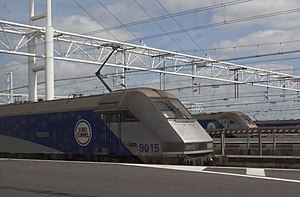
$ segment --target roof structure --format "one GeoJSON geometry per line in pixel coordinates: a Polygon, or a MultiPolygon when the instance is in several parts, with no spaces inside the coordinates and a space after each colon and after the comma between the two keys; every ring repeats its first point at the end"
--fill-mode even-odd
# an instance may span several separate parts
{"type": "MultiPolygon", "coordinates": [[[[298,76],[267,70],[226,62],[215,60],[208,57],[201,57],[153,48],[142,45],[137,45],[110,40],[67,32],[54,30],[53,38],[54,46],[54,60],[67,61],[90,64],[101,65],[114,48],[116,49],[111,58],[106,64],[106,66],[123,68],[125,70],[146,71],[186,77],[206,79],[246,85],[267,87],[272,88],[294,91],[300,91],[300,77],[298,76]]],[[[42,47],[45,43],[45,28],[0,20],[0,53],[33,57],[38,58],[45,58],[45,49],[42,47]],[[33,39],[37,40],[37,44],[41,49],[32,54],[27,51],[28,43],[33,39]]],[[[41,70],[37,66],[36,71],[41,70]]]]}

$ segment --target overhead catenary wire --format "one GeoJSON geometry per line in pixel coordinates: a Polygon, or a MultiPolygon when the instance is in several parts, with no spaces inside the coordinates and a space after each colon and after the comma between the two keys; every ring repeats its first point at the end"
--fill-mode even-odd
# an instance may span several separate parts
{"type": "Polygon", "coordinates": [[[105,31],[109,33],[115,40],[120,41],[108,30],[106,30],[102,23],[98,22],[100,21],[98,20],[92,15],[80,4],[75,0],[73,0],[86,14],[98,24],[104,29],[105,29],[105,31]]]}
{"type": "Polygon", "coordinates": [[[300,50],[293,50],[291,51],[283,51],[283,52],[281,51],[273,53],[259,54],[247,56],[240,57],[236,57],[230,58],[219,60],[220,61],[228,61],[237,60],[250,59],[255,58],[266,57],[271,56],[282,55],[286,54],[299,53],[300,51],[300,50]]]}
{"type": "Polygon", "coordinates": [[[175,22],[185,34],[186,35],[188,36],[190,40],[192,40],[195,45],[206,55],[204,56],[208,56],[208,55],[195,40],[187,31],[185,31],[181,24],[174,18],[176,17],[173,17],[167,9],[161,4],[159,0],[156,0],[156,1],[163,9],[175,22]]]}
{"type": "Polygon", "coordinates": [[[283,61],[298,60],[300,59],[300,57],[298,56],[296,57],[291,57],[283,58],[271,59],[263,60],[253,61],[249,62],[251,61],[245,62],[241,62],[241,64],[246,65],[251,65],[259,63],[275,62],[283,61]]]}
{"type": "Polygon", "coordinates": [[[98,0],[97,1],[108,13],[122,25],[135,39],[139,39],[138,38],[129,28],[124,25],[122,21],[115,16],[105,5],[98,0]]]}
{"type": "MultiPolygon", "coordinates": [[[[124,23],[123,26],[122,28],[124,28],[124,23]]],[[[167,31],[166,33],[168,33],[167,31]]],[[[280,53],[279,55],[281,55],[280,53]]],[[[169,34],[169,36],[170,36],[170,35],[169,34]]],[[[246,59],[246,58],[245,57],[245,59],[246,59]]]]}
{"type": "MultiPolygon", "coordinates": [[[[262,46],[277,45],[295,43],[300,43],[300,40],[298,39],[296,40],[283,41],[271,42],[255,43],[256,44],[241,45],[227,46],[219,47],[205,48],[202,50],[209,51],[226,50],[233,50],[245,48],[258,47],[262,46]]],[[[184,51],[188,52],[194,51],[198,51],[201,49],[189,49],[184,51]]]]}
{"type": "Polygon", "coordinates": [[[235,0],[233,1],[228,1],[228,2],[211,5],[198,8],[192,9],[185,11],[174,13],[173,13],[170,15],[166,15],[150,18],[137,21],[123,24],[124,25],[119,25],[93,31],[88,32],[84,33],[87,35],[91,35],[104,32],[107,31],[123,28],[124,26],[129,27],[144,24],[149,23],[154,21],[152,20],[159,21],[157,20],[162,20],[170,18],[171,16],[176,17],[182,16],[194,13],[206,11],[215,9],[222,8],[224,5],[229,6],[254,1],[252,0],[235,0]]]}
{"type": "MultiPolygon", "coordinates": [[[[300,12],[300,8],[294,8],[296,9],[292,9],[274,12],[246,17],[239,18],[235,19],[228,20],[226,21],[222,21],[214,23],[206,24],[198,26],[190,27],[191,28],[186,28],[183,30],[179,30],[169,31],[168,34],[173,35],[171,34],[176,34],[181,33],[185,31],[190,32],[188,31],[193,31],[197,30],[210,28],[227,25],[254,20],[263,19],[278,16],[285,15],[289,14],[296,13],[300,12]]],[[[151,39],[166,36],[166,33],[158,33],[160,34],[149,35],[149,36],[140,37],[138,38],[144,40],[151,39]]],[[[136,40],[128,40],[124,42],[133,42],[136,40]]]]}
{"type": "MultiPolygon", "coordinates": [[[[136,4],[150,17],[153,21],[163,32],[167,33],[167,31],[165,31],[165,29],[152,17],[149,13],[138,1],[139,0],[135,0],[136,4]]],[[[167,34],[170,39],[176,44],[181,51],[185,52],[185,51],[180,45],[172,36],[167,34]]]]}

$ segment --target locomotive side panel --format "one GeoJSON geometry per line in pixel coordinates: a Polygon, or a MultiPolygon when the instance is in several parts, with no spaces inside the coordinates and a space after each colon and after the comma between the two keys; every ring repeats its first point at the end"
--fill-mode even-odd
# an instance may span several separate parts
{"type": "Polygon", "coordinates": [[[76,112],[67,112],[43,114],[1,117],[0,135],[4,136],[8,136],[12,139],[18,139],[12,143],[0,146],[1,153],[9,150],[9,146],[14,147],[21,146],[24,153],[56,153],[90,155],[101,154],[105,154],[109,153],[113,155],[132,155],[125,146],[116,146],[118,143],[118,139],[111,130],[105,129],[105,125],[97,115],[92,111],[78,111],[76,112]],[[21,141],[31,142],[31,147],[27,142],[27,146],[22,146],[21,141]],[[42,148],[44,147],[48,147],[48,149],[42,148]],[[106,139],[106,144],[104,141],[106,139]]]}

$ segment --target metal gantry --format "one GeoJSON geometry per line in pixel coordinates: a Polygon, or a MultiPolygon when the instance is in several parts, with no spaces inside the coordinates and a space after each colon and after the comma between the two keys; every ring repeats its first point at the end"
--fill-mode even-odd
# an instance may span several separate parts
{"type": "MultiPolygon", "coordinates": [[[[106,66],[122,68],[125,76],[127,70],[145,71],[187,77],[191,78],[192,82],[196,78],[227,82],[231,83],[280,89],[285,90],[296,91],[300,90],[299,81],[300,83],[300,77],[293,75],[241,65],[202,57],[153,48],[141,45],[132,44],[73,33],[57,30],[53,30],[53,37],[54,46],[53,51],[55,60],[68,61],[88,64],[101,65],[114,48],[118,48],[106,64],[106,66]]],[[[45,35],[46,29],[43,27],[39,27],[31,25],[27,25],[0,20],[0,53],[19,55],[38,58],[45,58],[46,51],[44,47],[46,38],[45,35]],[[36,53],[28,52],[27,46],[33,38],[36,40],[36,47],[40,49],[34,51],[36,53]]],[[[40,67],[36,66],[32,71],[40,71],[40,67]]]]}

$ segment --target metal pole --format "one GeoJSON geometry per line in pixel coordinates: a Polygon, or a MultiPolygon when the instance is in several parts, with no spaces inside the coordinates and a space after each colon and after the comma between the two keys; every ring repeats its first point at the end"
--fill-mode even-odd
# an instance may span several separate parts
{"type": "MultiPolygon", "coordinates": [[[[126,89],[127,84],[126,83],[126,68],[122,68],[122,76],[121,74],[122,82],[122,89],[126,89]]],[[[122,59],[122,63],[125,67],[126,65],[126,52],[124,49],[122,59]]]]}
{"type": "MultiPolygon", "coordinates": [[[[195,97],[195,88],[194,90],[195,83],[195,79],[196,78],[192,77],[192,89],[191,87],[192,91],[192,96],[195,97]]],[[[192,74],[195,75],[196,75],[196,71],[197,67],[196,64],[193,64],[192,74]]]]}
{"type": "MultiPolygon", "coordinates": [[[[28,56],[28,86],[29,96],[28,100],[33,102],[37,100],[37,73],[33,71],[33,70],[36,65],[36,59],[37,58],[28,56]]],[[[33,25],[33,22],[32,17],[34,17],[34,0],[30,0],[29,3],[29,25],[33,25]]],[[[28,53],[30,53],[35,54],[36,50],[36,48],[35,37],[28,42],[28,53]]],[[[29,34],[28,36],[28,40],[33,35],[29,34]]]]}
{"type": "Polygon", "coordinates": [[[276,134],[277,133],[273,132],[273,155],[277,154],[276,153],[276,134]]]}
{"type": "Polygon", "coordinates": [[[51,0],[47,0],[47,4],[46,5],[47,9],[46,14],[46,21],[47,21],[45,29],[45,62],[46,68],[45,72],[46,88],[46,100],[50,100],[54,99],[54,67],[53,48],[53,29],[51,19],[51,0]]]}
{"type": "MultiPolygon", "coordinates": [[[[166,88],[166,76],[164,72],[163,74],[163,88],[164,92],[166,88]]],[[[166,63],[165,59],[163,62],[163,69],[165,72],[166,63]]]]}
{"type": "Polygon", "coordinates": [[[158,74],[160,75],[160,90],[162,90],[162,73],[158,74]]]}
{"type": "Polygon", "coordinates": [[[122,89],[126,89],[126,79],[125,81],[126,73],[126,69],[124,68],[122,68],[122,75],[121,76],[122,80],[121,85],[122,83],[122,89]]]}
{"type": "MultiPolygon", "coordinates": [[[[166,82],[165,77],[165,73],[160,73],[160,90],[165,90],[165,86],[166,88],[165,84],[166,82]]],[[[161,70],[165,71],[165,60],[163,60],[163,67],[161,67],[161,70]]]]}
{"type": "Polygon", "coordinates": [[[262,156],[262,136],[260,131],[259,134],[259,155],[262,156]]]}
{"type": "Polygon", "coordinates": [[[249,131],[247,131],[247,154],[250,155],[250,138],[249,131]]]}
{"type": "Polygon", "coordinates": [[[8,103],[13,103],[13,74],[14,73],[10,72],[8,73],[7,74],[7,81],[6,79],[7,85],[7,90],[9,95],[7,96],[8,100],[8,103]]]}
{"type": "Polygon", "coordinates": [[[225,155],[225,133],[221,133],[221,139],[220,137],[221,143],[221,155],[225,155]]]}

